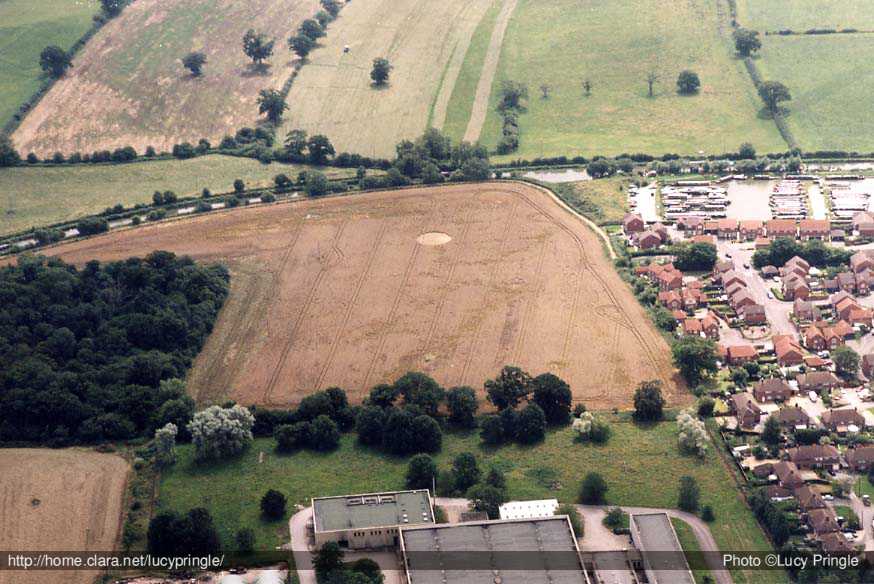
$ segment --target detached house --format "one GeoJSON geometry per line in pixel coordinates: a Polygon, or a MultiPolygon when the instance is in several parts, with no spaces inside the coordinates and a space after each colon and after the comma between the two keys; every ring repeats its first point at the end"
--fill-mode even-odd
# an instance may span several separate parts
{"type": "Polygon", "coordinates": [[[752,304],[748,304],[742,307],[739,312],[746,325],[750,326],[767,324],[767,318],[764,306],[754,303],[752,304]]]}
{"type": "Polygon", "coordinates": [[[859,273],[867,270],[874,269],[874,258],[870,252],[866,250],[864,251],[860,251],[852,255],[850,259],[850,267],[854,273],[859,273]]]}
{"type": "Polygon", "coordinates": [[[630,213],[625,215],[622,221],[623,231],[628,235],[641,232],[645,230],[645,224],[641,216],[637,214],[630,213]]]}
{"type": "Polygon", "coordinates": [[[754,401],[752,395],[746,392],[741,392],[731,396],[731,409],[737,418],[739,427],[743,429],[752,429],[758,424],[761,419],[761,410],[754,401]]]}
{"type": "Polygon", "coordinates": [[[792,390],[788,383],[784,380],[779,378],[770,378],[758,382],[753,388],[753,394],[757,402],[763,403],[788,400],[792,395],[792,390]]]}
{"type": "Polygon", "coordinates": [[[754,346],[749,344],[744,344],[726,347],[727,360],[730,365],[742,365],[743,363],[755,361],[758,357],[758,353],[754,346]]]}
{"type": "Polygon", "coordinates": [[[794,338],[789,335],[778,335],[773,337],[773,342],[776,355],[780,366],[788,367],[802,364],[804,354],[802,348],[794,338]]]}
{"type": "Polygon", "coordinates": [[[866,378],[871,379],[874,372],[874,353],[868,353],[863,356],[861,360],[861,365],[862,371],[866,378]]]}

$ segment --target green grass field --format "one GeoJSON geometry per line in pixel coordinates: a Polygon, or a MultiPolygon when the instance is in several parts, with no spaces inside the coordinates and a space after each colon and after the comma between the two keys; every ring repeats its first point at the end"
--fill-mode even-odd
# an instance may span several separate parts
{"type": "Polygon", "coordinates": [[[92,17],[97,11],[99,4],[96,0],[58,0],[44,1],[22,0],[1,0],[0,5],[0,126],[9,121],[19,108],[41,85],[42,72],[39,65],[39,54],[45,46],[54,44],[68,50],[92,25],[92,17]]]}
{"type": "Polygon", "coordinates": [[[742,25],[762,32],[789,29],[799,32],[813,28],[845,28],[874,29],[874,5],[868,0],[738,0],[738,20],[742,25]]]}
{"type": "Polygon", "coordinates": [[[608,3],[591,0],[521,0],[513,15],[505,39],[482,141],[493,147],[498,142],[501,121],[495,109],[501,78],[527,83],[530,95],[527,112],[520,115],[521,145],[518,152],[503,158],[567,155],[618,154],[624,152],[676,153],[721,152],[735,150],[744,140],[753,143],[760,152],[778,152],[787,149],[772,122],[756,117],[762,105],[742,64],[732,55],[727,7],[724,1],[703,0],[669,3],[652,0],[614,0],[608,3]],[[697,96],[678,96],[675,82],[680,71],[689,68],[700,75],[703,88],[697,96]],[[647,96],[646,75],[653,70],[659,76],[653,99],[647,96]],[[552,88],[550,98],[542,99],[539,87],[544,83],[552,88]],[[592,83],[592,94],[586,98],[581,85],[586,78],[592,83]]]}
{"type": "Polygon", "coordinates": [[[787,118],[790,128],[803,149],[809,151],[824,149],[854,150],[868,152],[874,150],[874,102],[870,97],[874,88],[874,72],[870,65],[874,57],[874,35],[864,34],[837,35],[767,36],[758,63],[764,79],[782,81],[790,90],[793,99],[787,104],[790,113],[787,118]]]}
{"type": "MultiPolygon", "coordinates": [[[[234,179],[243,179],[249,187],[270,184],[276,174],[284,173],[293,178],[305,167],[275,163],[264,165],[252,159],[213,155],[186,160],[157,160],[118,165],[80,165],[49,167],[17,167],[0,169],[0,235],[12,233],[35,226],[42,226],[99,212],[118,203],[129,206],[150,201],[155,190],[172,190],[181,196],[200,193],[204,187],[215,193],[231,191],[234,179]]],[[[335,169],[323,169],[330,176],[354,176],[354,170],[335,169]]]]}
{"type": "MultiPolygon", "coordinates": [[[[544,443],[533,447],[509,446],[495,450],[482,449],[478,435],[444,434],[444,448],[436,458],[440,467],[445,469],[459,452],[470,451],[477,455],[481,468],[497,467],[506,473],[510,499],[558,498],[562,502],[576,502],[581,479],[587,471],[601,472],[609,486],[608,503],[675,508],[679,478],[687,474],[696,477],[702,493],[702,504],[712,504],[717,518],[710,528],[722,549],[767,549],[766,540],[736,489],[734,481],[713,451],[704,461],[681,455],[677,449],[676,426],[672,421],[645,428],[628,422],[612,421],[613,435],[606,445],[598,446],[575,443],[570,428],[551,432],[544,443]]],[[[275,454],[273,439],[259,439],[241,459],[200,467],[192,463],[192,447],[180,446],[178,463],[164,473],[161,481],[159,507],[183,512],[198,505],[209,508],[225,542],[231,542],[236,529],[249,526],[256,531],[259,547],[269,549],[287,540],[287,522],[266,523],[260,519],[259,500],[266,490],[272,488],[285,492],[291,509],[293,504],[307,504],[310,497],[403,488],[407,459],[391,458],[356,444],[354,435],[344,435],[340,449],[328,454],[305,452],[284,456],[275,454]],[[264,461],[259,463],[259,453],[265,452],[264,461]]],[[[759,572],[754,580],[735,573],[735,582],[778,581],[775,575],[759,572]]]]}
{"type": "Polygon", "coordinates": [[[500,0],[495,0],[485,14],[475,30],[466,54],[462,68],[456,80],[447,110],[447,114],[442,130],[454,140],[461,140],[464,136],[472,108],[477,86],[482,70],[490,40],[501,5],[500,0]]]}

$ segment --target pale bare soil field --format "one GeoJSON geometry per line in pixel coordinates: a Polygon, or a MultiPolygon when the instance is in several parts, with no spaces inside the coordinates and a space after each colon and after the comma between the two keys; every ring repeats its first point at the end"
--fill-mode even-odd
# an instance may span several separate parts
{"type": "MultiPolygon", "coordinates": [[[[0,449],[0,549],[8,551],[113,551],[119,534],[125,488],[129,468],[128,463],[119,456],[75,449],[54,450],[46,449],[0,449]]],[[[0,572],[0,584],[90,584],[98,574],[92,571],[4,571],[0,572]]]]}
{"type": "Polygon", "coordinates": [[[448,103],[475,28],[493,0],[445,0],[441,2],[423,2],[419,0],[355,0],[344,7],[339,19],[332,25],[322,47],[312,52],[292,87],[288,100],[289,108],[281,134],[293,129],[328,135],[338,150],[383,157],[392,155],[398,141],[417,137],[426,129],[433,111],[432,124],[439,127],[442,123],[448,103]],[[377,90],[371,84],[370,74],[373,58],[386,57],[394,65],[388,86],[377,90]]]}
{"type": "Polygon", "coordinates": [[[258,117],[257,97],[260,89],[281,87],[292,71],[293,57],[285,42],[302,20],[313,16],[319,9],[319,0],[137,0],[101,30],[74,60],[74,65],[36,106],[13,135],[14,144],[23,153],[33,152],[45,156],[57,151],[67,153],[111,149],[131,145],[141,154],[150,144],[160,151],[168,151],[173,144],[206,138],[217,144],[223,135],[254,124],[258,117]],[[250,27],[277,39],[269,69],[256,72],[242,50],[242,36],[250,27]],[[193,50],[205,52],[208,60],[199,79],[191,76],[179,60],[193,50]]]}
{"type": "Polygon", "coordinates": [[[340,385],[358,400],[376,383],[391,381],[408,370],[424,370],[446,386],[470,385],[482,393],[482,383],[506,364],[518,364],[534,374],[552,370],[570,383],[576,399],[596,408],[629,406],[635,385],[645,379],[661,378],[671,403],[686,402],[689,395],[675,383],[668,347],[604,255],[599,238],[544,190],[519,183],[487,183],[348,196],[230,212],[145,227],[60,246],[48,251],[78,264],[93,259],[116,260],[161,249],[230,265],[232,293],[191,375],[189,388],[200,401],[217,401],[229,396],[242,404],[290,405],[317,389],[340,385]]]}

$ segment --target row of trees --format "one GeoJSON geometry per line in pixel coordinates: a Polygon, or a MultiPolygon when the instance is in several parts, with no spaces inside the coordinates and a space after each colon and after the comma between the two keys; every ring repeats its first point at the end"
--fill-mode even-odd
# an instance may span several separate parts
{"type": "Polygon", "coordinates": [[[811,265],[819,268],[836,267],[848,264],[852,252],[841,248],[832,247],[819,240],[814,239],[801,243],[792,238],[777,238],[764,248],[757,250],[752,257],[754,267],[759,268],[769,265],[781,267],[790,259],[796,255],[801,257],[811,265]]]}

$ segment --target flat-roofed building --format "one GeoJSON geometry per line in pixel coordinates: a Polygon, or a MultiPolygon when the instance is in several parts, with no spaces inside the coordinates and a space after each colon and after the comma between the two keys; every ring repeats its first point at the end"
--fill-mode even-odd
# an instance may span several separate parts
{"type": "Polygon", "coordinates": [[[630,518],[630,528],[632,540],[637,548],[642,554],[643,566],[650,584],[694,584],[695,580],[687,563],[675,531],[666,513],[644,513],[640,514],[632,514],[630,518]],[[676,552],[668,554],[662,552],[676,552]]]}
{"type": "Polygon", "coordinates": [[[401,527],[401,548],[408,584],[589,584],[570,522],[566,515],[545,518],[520,520],[495,520],[470,523],[401,527]]]}
{"type": "Polygon", "coordinates": [[[541,518],[553,516],[559,505],[557,499],[550,499],[546,500],[513,501],[503,504],[499,508],[500,519],[508,520],[541,518]]]}
{"type": "Polygon", "coordinates": [[[407,525],[434,524],[432,501],[427,490],[406,491],[317,498],[313,499],[313,522],[315,541],[318,548],[328,542],[336,542],[342,547],[353,549],[373,549],[398,546],[398,527],[407,525]]]}

